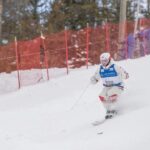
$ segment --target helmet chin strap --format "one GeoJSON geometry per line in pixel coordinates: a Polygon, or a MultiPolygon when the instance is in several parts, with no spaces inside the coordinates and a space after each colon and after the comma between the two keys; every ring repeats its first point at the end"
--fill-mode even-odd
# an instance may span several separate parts
{"type": "Polygon", "coordinates": [[[106,65],[105,67],[107,67],[110,63],[111,60],[109,58],[109,61],[106,65]]]}

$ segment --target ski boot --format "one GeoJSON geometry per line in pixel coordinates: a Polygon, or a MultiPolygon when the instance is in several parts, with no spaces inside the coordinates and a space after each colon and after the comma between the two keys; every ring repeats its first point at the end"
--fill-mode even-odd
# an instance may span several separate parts
{"type": "Polygon", "coordinates": [[[116,110],[107,110],[107,112],[105,118],[106,119],[110,119],[114,117],[115,114],[116,116],[117,112],[116,110]]]}

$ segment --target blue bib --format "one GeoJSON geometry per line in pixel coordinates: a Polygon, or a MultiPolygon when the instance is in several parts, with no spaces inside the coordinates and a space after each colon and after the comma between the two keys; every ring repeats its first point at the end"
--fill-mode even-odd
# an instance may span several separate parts
{"type": "Polygon", "coordinates": [[[100,66],[100,70],[99,73],[101,77],[101,78],[114,77],[118,76],[118,75],[115,69],[114,64],[112,64],[109,68],[105,68],[102,66],[100,66]]]}

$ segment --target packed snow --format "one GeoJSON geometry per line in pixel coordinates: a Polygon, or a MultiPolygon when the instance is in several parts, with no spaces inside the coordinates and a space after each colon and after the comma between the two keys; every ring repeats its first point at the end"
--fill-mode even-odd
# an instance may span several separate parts
{"type": "Polygon", "coordinates": [[[150,91],[149,87],[150,79],[150,70],[148,69],[150,65],[150,56],[145,56],[145,57],[132,60],[128,60],[117,62],[116,63],[120,65],[129,73],[130,77],[125,83],[126,87],[124,92],[120,98],[118,107],[119,111],[117,116],[112,119],[108,120],[97,126],[92,125],[93,122],[103,120],[105,114],[105,110],[102,104],[98,99],[98,95],[102,88],[101,82],[95,85],[90,84],[90,78],[94,73],[98,67],[98,65],[92,66],[87,69],[84,67],[77,69],[70,70],[69,75],[64,75],[53,78],[48,82],[37,84],[33,86],[27,86],[17,91],[6,94],[0,95],[0,149],[3,150],[128,150],[150,150],[150,116],[149,118],[150,110],[150,91]]]}

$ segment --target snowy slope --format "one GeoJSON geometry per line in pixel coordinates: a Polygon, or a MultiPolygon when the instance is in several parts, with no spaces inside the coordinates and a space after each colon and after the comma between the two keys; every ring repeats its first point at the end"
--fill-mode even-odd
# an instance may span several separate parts
{"type": "Polygon", "coordinates": [[[120,99],[120,103],[119,107],[120,111],[119,115],[111,120],[109,120],[98,126],[92,126],[92,122],[103,119],[105,111],[98,99],[98,95],[102,87],[100,83],[93,85],[89,84],[89,80],[97,68],[99,66],[93,66],[88,69],[83,68],[71,71],[69,75],[64,75],[55,79],[51,79],[48,83],[44,83],[33,86],[23,88],[17,92],[15,92],[5,95],[0,95],[0,149],[3,150],[101,150],[142,150],[140,149],[149,150],[150,148],[150,116],[149,118],[150,110],[150,92],[149,88],[150,78],[150,72],[149,68],[150,64],[150,56],[134,60],[130,60],[119,62],[119,64],[125,68],[130,73],[130,79],[126,81],[125,80],[126,88],[120,99]]]}

